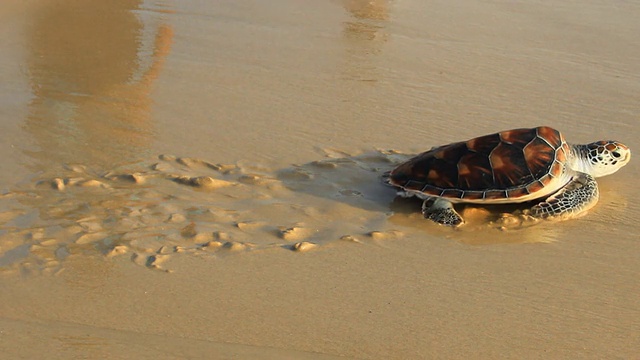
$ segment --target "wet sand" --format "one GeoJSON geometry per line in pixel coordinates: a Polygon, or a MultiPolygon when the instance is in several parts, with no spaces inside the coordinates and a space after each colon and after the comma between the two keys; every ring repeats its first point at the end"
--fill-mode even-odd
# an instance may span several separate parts
{"type": "Polygon", "coordinates": [[[640,148],[637,120],[640,109],[640,50],[636,45],[640,6],[628,3],[483,2],[347,1],[221,2],[213,6],[187,1],[177,3],[119,0],[99,5],[78,1],[11,1],[1,5],[0,109],[0,349],[11,358],[334,358],[633,358],[640,350],[640,306],[638,244],[640,206],[633,202],[639,169],[634,160],[617,174],[599,180],[601,200],[586,216],[568,222],[521,223],[510,208],[462,208],[467,224],[457,230],[440,227],[421,219],[419,201],[399,198],[380,181],[380,175],[414,154],[437,145],[511,128],[547,125],[560,129],[571,143],[617,138],[634,150],[640,148]]]}

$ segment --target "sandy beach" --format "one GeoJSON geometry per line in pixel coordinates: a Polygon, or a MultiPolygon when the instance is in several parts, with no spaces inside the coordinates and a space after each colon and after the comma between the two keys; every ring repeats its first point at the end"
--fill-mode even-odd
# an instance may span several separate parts
{"type": "Polygon", "coordinates": [[[153,1],[9,0],[0,5],[0,185],[0,351],[7,359],[200,359],[633,359],[640,353],[640,205],[636,202],[640,169],[635,159],[614,175],[599,179],[600,202],[583,217],[563,222],[520,222],[511,207],[460,207],[467,224],[453,230],[423,219],[419,200],[399,198],[379,177],[415,154],[436,146],[508,129],[546,125],[560,130],[571,144],[613,139],[640,150],[640,46],[640,5],[630,2],[347,0],[311,1],[153,1]]]}

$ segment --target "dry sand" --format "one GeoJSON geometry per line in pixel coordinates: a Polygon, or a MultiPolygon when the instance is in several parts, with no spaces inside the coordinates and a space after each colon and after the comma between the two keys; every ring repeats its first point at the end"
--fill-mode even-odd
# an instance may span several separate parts
{"type": "Polygon", "coordinates": [[[467,225],[453,231],[421,219],[418,201],[400,200],[379,181],[379,175],[413,154],[437,145],[510,128],[548,125],[561,129],[571,143],[615,138],[639,150],[640,60],[640,6],[631,2],[473,1],[218,1],[215,6],[195,1],[11,1],[0,4],[0,135],[0,350],[6,358],[210,358],[320,359],[336,357],[394,359],[417,358],[634,358],[640,351],[640,281],[638,175],[636,160],[615,175],[600,180],[601,202],[583,218],[560,223],[520,224],[515,217],[502,218],[500,209],[464,208],[467,225]]]}

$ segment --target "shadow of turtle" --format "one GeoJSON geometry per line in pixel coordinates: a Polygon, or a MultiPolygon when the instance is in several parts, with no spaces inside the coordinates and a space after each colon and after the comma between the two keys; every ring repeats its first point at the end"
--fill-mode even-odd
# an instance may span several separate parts
{"type": "Polygon", "coordinates": [[[351,155],[333,152],[329,153],[325,159],[314,161],[301,165],[294,165],[276,172],[276,177],[288,190],[309,194],[315,196],[342,202],[351,206],[369,210],[388,212],[393,211],[410,212],[409,202],[399,200],[396,205],[396,190],[383,182],[382,175],[410,157],[410,155],[389,151],[376,150],[357,155],[351,155]]]}

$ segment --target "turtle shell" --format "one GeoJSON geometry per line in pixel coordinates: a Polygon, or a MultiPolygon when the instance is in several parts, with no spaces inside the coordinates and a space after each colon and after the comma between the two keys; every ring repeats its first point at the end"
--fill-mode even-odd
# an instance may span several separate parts
{"type": "Polygon", "coordinates": [[[520,202],[547,195],[566,184],[566,161],[570,153],[569,146],[560,132],[550,127],[538,127],[529,129],[514,129],[434,148],[419,155],[398,166],[389,175],[389,183],[421,197],[432,196],[448,198],[455,202],[520,202]]]}

